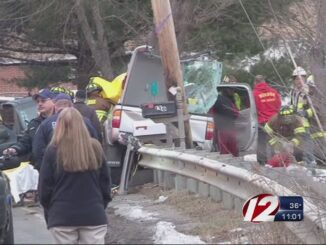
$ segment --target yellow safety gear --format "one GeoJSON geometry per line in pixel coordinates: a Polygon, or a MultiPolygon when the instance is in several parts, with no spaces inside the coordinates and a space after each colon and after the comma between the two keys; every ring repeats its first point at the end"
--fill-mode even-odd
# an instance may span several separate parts
{"type": "Polygon", "coordinates": [[[70,89],[58,86],[57,87],[53,87],[49,90],[52,92],[56,94],[63,93],[68,94],[73,100],[74,96],[74,92],[71,90],[70,89]]]}
{"type": "Polygon", "coordinates": [[[103,110],[96,110],[96,113],[99,119],[99,121],[103,123],[107,118],[108,114],[108,112],[103,110]]]}
{"type": "Polygon", "coordinates": [[[313,110],[310,108],[306,110],[308,117],[308,118],[312,118],[314,115],[313,110]]]}
{"type": "Polygon", "coordinates": [[[102,88],[101,94],[103,98],[108,99],[114,103],[118,102],[122,94],[123,88],[123,84],[124,80],[126,77],[126,73],[123,73],[116,77],[111,82],[100,77],[93,77],[89,80],[93,83],[97,85],[102,88]]]}
{"type": "Polygon", "coordinates": [[[326,137],[326,131],[321,131],[311,134],[311,137],[314,139],[319,138],[326,137]]]}
{"type": "Polygon", "coordinates": [[[271,134],[274,132],[272,128],[270,127],[268,123],[266,123],[264,127],[264,129],[266,132],[266,133],[270,135],[271,134]]]}
{"type": "Polygon", "coordinates": [[[306,105],[302,102],[298,102],[297,107],[298,110],[300,110],[304,109],[304,105],[306,105]]]}
{"type": "Polygon", "coordinates": [[[305,127],[299,127],[294,129],[294,134],[301,134],[306,133],[305,127]]]}
{"type": "Polygon", "coordinates": [[[66,93],[66,89],[63,87],[57,86],[59,87],[53,87],[49,90],[52,92],[57,94],[62,93],[66,93]]]}
{"type": "Polygon", "coordinates": [[[97,84],[90,82],[92,83],[89,83],[86,87],[86,91],[88,94],[96,91],[100,91],[103,89],[98,85],[97,84]]]}
{"type": "Polygon", "coordinates": [[[290,141],[293,142],[294,145],[297,146],[301,143],[300,142],[298,139],[294,138],[290,141]]]}
{"type": "Polygon", "coordinates": [[[242,103],[241,102],[241,98],[239,94],[238,93],[234,93],[233,97],[234,95],[235,105],[239,111],[240,110],[241,110],[242,103]]]}
{"type": "Polygon", "coordinates": [[[287,115],[292,115],[294,112],[293,107],[289,106],[286,106],[282,107],[282,108],[280,112],[280,115],[284,116],[287,115]]]}
{"type": "Polygon", "coordinates": [[[268,141],[268,143],[272,146],[276,144],[277,142],[278,144],[278,139],[277,138],[273,138],[268,141]]]}
{"type": "Polygon", "coordinates": [[[87,105],[95,105],[96,103],[96,99],[88,99],[87,101],[87,105]]]}
{"type": "Polygon", "coordinates": [[[303,118],[303,125],[305,128],[309,128],[310,126],[310,125],[309,121],[305,118],[303,118]]]}

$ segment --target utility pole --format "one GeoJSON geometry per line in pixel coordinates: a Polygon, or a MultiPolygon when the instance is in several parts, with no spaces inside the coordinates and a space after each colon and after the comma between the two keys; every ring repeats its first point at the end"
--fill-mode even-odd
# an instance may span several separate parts
{"type": "MultiPolygon", "coordinates": [[[[185,98],[183,79],[177,43],[176,39],[175,30],[171,8],[170,1],[168,0],[151,0],[154,17],[155,28],[155,32],[158,38],[159,44],[159,48],[164,70],[165,74],[166,84],[168,90],[171,86],[176,86],[180,87],[182,96],[184,113],[186,120],[184,121],[185,135],[186,139],[185,139],[187,148],[192,148],[192,138],[189,120],[189,115],[185,98]]],[[[170,93],[167,97],[171,98],[170,93]]]]}

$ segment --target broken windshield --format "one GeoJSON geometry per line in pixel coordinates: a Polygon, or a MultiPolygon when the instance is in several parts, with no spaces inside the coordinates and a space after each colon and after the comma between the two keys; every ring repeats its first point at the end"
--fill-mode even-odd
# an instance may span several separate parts
{"type": "Polygon", "coordinates": [[[216,87],[221,82],[222,70],[222,63],[215,60],[197,60],[193,61],[183,62],[184,88],[185,86],[186,101],[187,101],[189,113],[206,114],[209,110],[216,100],[217,96],[217,92],[216,87]]]}

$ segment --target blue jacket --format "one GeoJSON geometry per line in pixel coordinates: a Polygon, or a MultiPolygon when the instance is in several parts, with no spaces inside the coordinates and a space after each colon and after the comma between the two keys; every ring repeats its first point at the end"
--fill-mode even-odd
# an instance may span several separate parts
{"type": "Polygon", "coordinates": [[[96,170],[91,170],[75,172],[71,172],[65,171],[57,161],[57,151],[55,146],[50,145],[45,152],[39,178],[39,191],[40,201],[44,209],[44,213],[48,228],[60,226],[95,226],[107,224],[107,219],[105,211],[108,204],[111,200],[111,192],[110,187],[111,183],[109,170],[104,159],[100,168],[96,170]]]}
{"type": "MultiPolygon", "coordinates": [[[[44,153],[47,147],[51,140],[56,123],[59,113],[56,113],[45,120],[41,123],[36,132],[34,138],[32,147],[33,153],[33,158],[35,163],[34,167],[38,170],[40,170],[41,165],[44,153]]],[[[99,139],[96,131],[92,125],[89,119],[88,119],[84,117],[84,121],[87,127],[92,138],[99,139]]]]}

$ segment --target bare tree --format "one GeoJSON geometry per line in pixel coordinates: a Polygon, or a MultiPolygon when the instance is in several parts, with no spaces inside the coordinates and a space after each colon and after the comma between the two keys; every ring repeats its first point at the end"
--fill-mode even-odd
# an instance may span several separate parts
{"type": "Polygon", "coordinates": [[[85,12],[85,4],[86,4],[84,0],[76,0],[76,10],[77,17],[80,23],[83,34],[90,49],[96,65],[107,79],[113,79],[113,72],[111,63],[110,54],[108,48],[108,42],[101,17],[100,13],[99,4],[97,0],[93,0],[91,4],[90,3],[91,8],[91,12],[95,23],[95,30],[96,28],[95,34],[91,28],[85,12]]]}

